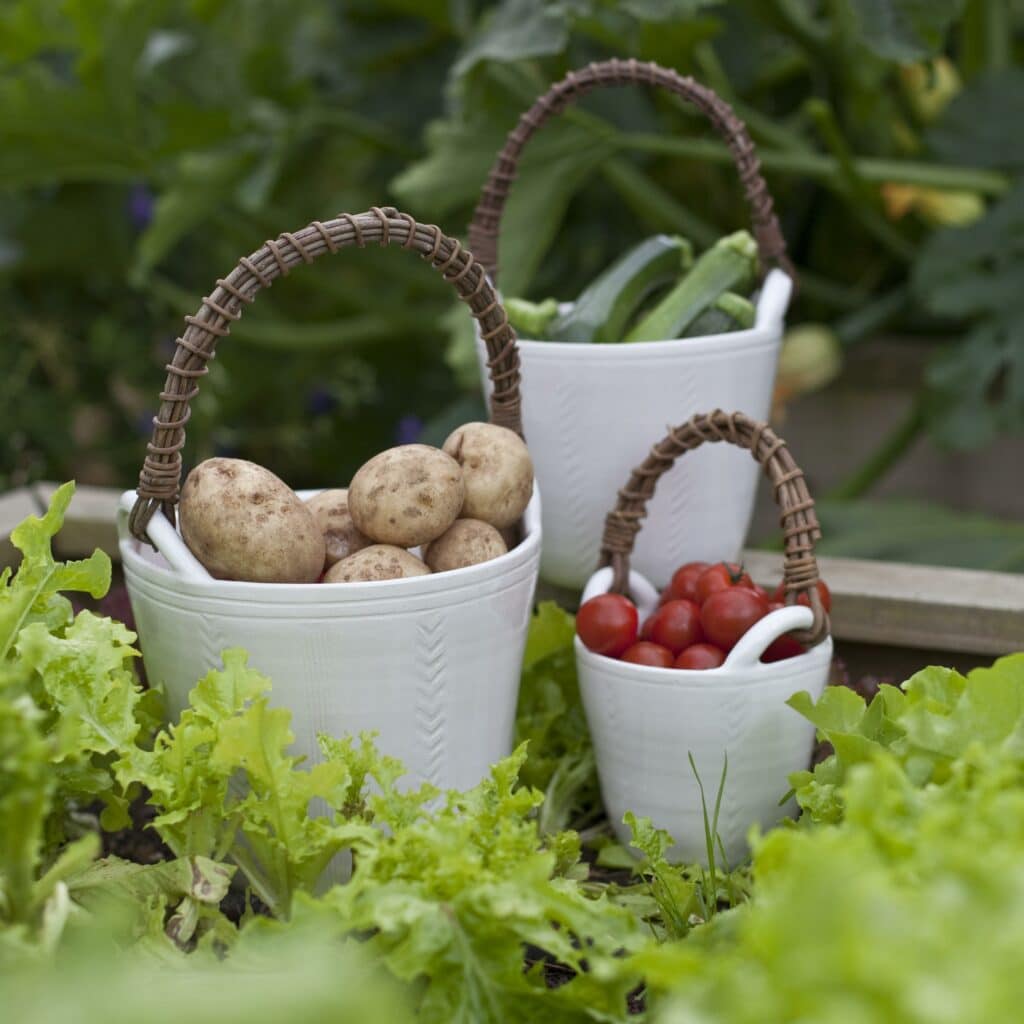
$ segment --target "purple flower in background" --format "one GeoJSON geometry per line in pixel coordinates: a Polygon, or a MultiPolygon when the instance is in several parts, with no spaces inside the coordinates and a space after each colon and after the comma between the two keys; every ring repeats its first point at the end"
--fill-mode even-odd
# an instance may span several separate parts
{"type": "Polygon", "coordinates": [[[421,418],[413,414],[408,414],[401,417],[397,423],[395,430],[395,443],[399,445],[416,443],[423,431],[424,424],[421,418]]]}
{"type": "Polygon", "coordinates": [[[138,231],[144,230],[152,220],[155,198],[152,192],[145,183],[135,183],[131,188],[127,204],[127,210],[130,221],[138,231]]]}
{"type": "Polygon", "coordinates": [[[149,436],[152,431],[156,410],[149,409],[138,414],[134,425],[136,433],[142,436],[149,436]]]}
{"type": "Polygon", "coordinates": [[[337,399],[330,389],[322,385],[313,386],[307,393],[306,400],[307,411],[314,416],[322,416],[330,414],[338,405],[337,399]]]}

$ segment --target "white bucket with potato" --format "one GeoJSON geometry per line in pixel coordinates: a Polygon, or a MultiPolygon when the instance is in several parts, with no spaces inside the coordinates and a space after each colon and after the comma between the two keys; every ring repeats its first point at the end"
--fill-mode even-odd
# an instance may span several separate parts
{"type": "Polygon", "coordinates": [[[429,782],[443,789],[473,787],[510,750],[521,663],[537,574],[541,541],[540,502],[521,432],[518,365],[514,335],[480,265],[456,241],[400,212],[375,208],[366,214],[340,216],[279,237],[240,262],[188,322],[171,363],[138,489],[124,495],[119,523],[121,555],[148,678],[165,686],[172,715],[184,707],[195,681],[220,663],[224,648],[245,647],[252,666],[272,678],[271,702],[292,710],[295,752],[319,762],[318,736],[377,730],[381,749],[407,764],[406,785],[429,782]],[[452,283],[489,340],[495,385],[491,424],[466,424],[454,432],[442,450],[422,445],[402,446],[376,456],[357,473],[349,486],[326,492],[297,492],[264,468],[237,459],[211,459],[195,468],[179,491],[188,408],[216,344],[259,290],[297,266],[340,248],[369,243],[413,249],[452,283]]]}

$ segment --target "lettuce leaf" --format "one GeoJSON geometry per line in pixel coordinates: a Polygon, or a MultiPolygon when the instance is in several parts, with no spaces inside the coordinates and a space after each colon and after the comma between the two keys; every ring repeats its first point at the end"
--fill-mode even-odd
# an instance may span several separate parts
{"type": "Polygon", "coordinates": [[[57,629],[72,621],[71,603],[60,591],[84,592],[95,598],[103,597],[109,589],[111,574],[110,558],[98,549],[88,559],[63,563],[53,560],[50,543],[63,524],[64,514],[74,494],[74,482],[64,483],[54,494],[47,513],[42,517],[31,516],[15,528],[10,535],[11,542],[23,554],[21,565],[13,577],[10,568],[0,572],[0,686],[4,679],[5,662],[21,629],[32,622],[40,622],[48,629],[57,629]]]}
{"type": "Polygon", "coordinates": [[[972,670],[966,677],[952,669],[931,666],[915,674],[900,687],[883,686],[869,704],[851,690],[830,686],[815,705],[805,693],[794,695],[789,704],[815,724],[819,737],[830,742],[836,752],[811,771],[794,773],[790,780],[810,822],[833,823],[840,821],[845,810],[840,790],[852,769],[858,764],[869,763],[885,752],[897,758],[908,778],[917,786],[944,782],[956,760],[975,747],[1020,743],[1024,730],[1024,653],[998,659],[991,667],[972,670]]]}
{"type": "Polygon", "coordinates": [[[594,754],[579,691],[573,642],[575,632],[574,617],[552,601],[540,603],[531,621],[525,653],[516,722],[516,741],[529,743],[529,757],[522,768],[522,784],[541,790],[546,795],[539,811],[542,834],[554,834],[571,825],[578,827],[599,816],[601,808],[594,754]]]}
{"type": "Polygon", "coordinates": [[[364,944],[400,978],[425,986],[419,1006],[421,1020],[478,1022],[547,1019],[560,1020],[562,1008],[572,1005],[598,1020],[623,1014],[628,990],[639,980],[613,965],[616,954],[638,945],[643,937],[633,916],[602,899],[588,899],[576,884],[555,872],[578,857],[578,842],[542,847],[533,811],[542,800],[540,792],[516,785],[527,753],[522,746],[512,756],[495,765],[489,778],[467,793],[449,793],[443,805],[432,813],[424,806],[415,820],[395,820],[386,795],[369,801],[379,822],[388,825],[357,853],[352,881],[331,891],[323,898],[350,930],[370,936],[364,944]],[[523,971],[523,947],[541,950],[556,962],[566,983],[552,991],[539,970],[523,971]]]}

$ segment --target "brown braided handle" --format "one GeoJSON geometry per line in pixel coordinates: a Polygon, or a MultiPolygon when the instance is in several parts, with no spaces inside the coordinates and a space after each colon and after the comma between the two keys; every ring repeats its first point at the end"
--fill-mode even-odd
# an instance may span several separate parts
{"type": "Polygon", "coordinates": [[[617,506],[606,516],[599,566],[612,566],[614,576],[611,591],[618,593],[627,593],[631,552],[649,501],[662,474],[672,467],[678,457],[708,442],[725,441],[748,450],[772,481],[785,542],[784,577],[787,604],[793,604],[801,593],[808,596],[814,619],[809,631],[795,634],[803,643],[816,644],[828,635],[829,621],[816,586],[819,576],[814,547],[821,534],[814,507],[802,471],[796,464],[786,445],[766,424],[755,421],[742,414],[716,410],[708,414],[698,414],[678,427],[672,428],[664,439],[653,447],[644,462],[634,469],[626,486],[618,492],[617,506]]]}
{"type": "Polygon", "coordinates": [[[188,325],[169,364],[160,406],[139,481],[138,496],[129,519],[132,535],[144,541],[147,523],[159,506],[173,523],[180,488],[185,428],[190,416],[190,401],[199,393],[198,380],[205,374],[219,338],[228,335],[230,324],[240,319],[243,306],[251,302],[257,293],[300,263],[310,263],[322,254],[355,245],[361,248],[370,242],[412,249],[429,262],[453,286],[479,324],[480,333],[487,346],[493,391],[491,399],[491,422],[510,428],[522,436],[519,359],[516,336],[481,264],[458,241],[445,235],[437,226],[423,224],[390,206],[355,215],[344,213],[326,222],[316,221],[296,233],[286,232],[240,261],[227,277],[218,280],[211,295],[204,298],[197,314],[185,318],[188,325]]]}
{"type": "Polygon", "coordinates": [[[611,59],[570,72],[534,102],[508,136],[489,173],[469,228],[469,246],[496,283],[498,279],[498,244],[501,218],[523,149],[535,132],[552,116],[560,113],[571,103],[598,88],[634,84],[644,84],[662,88],[681,96],[706,116],[732,153],[751,212],[753,232],[758,246],[762,272],[773,266],[781,267],[796,282],[796,277],[773,206],[773,201],[761,172],[754,145],[743,123],[728,104],[711,89],[675,71],[651,62],[611,59]]]}

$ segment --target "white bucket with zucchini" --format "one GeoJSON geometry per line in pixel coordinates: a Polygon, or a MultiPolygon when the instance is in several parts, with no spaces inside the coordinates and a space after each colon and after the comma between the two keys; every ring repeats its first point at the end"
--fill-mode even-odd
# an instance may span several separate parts
{"type": "Polygon", "coordinates": [[[594,746],[603,800],[611,822],[625,845],[630,839],[624,813],[646,816],[676,839],[669,856],[680,861],[708,861],[707,834],[717,830],[716,855],[735,865],[747,854],[747,833],[753,824],[767,829],[796,811],[795,800],[781,801],[789,790],[788,775],[809,766],[815,727],[786,703],[795,694],[805,690],[816,702],[827,683],[833,648],[813,547],[821,532],[803,476],[782,441],[766,426],[738,413],[697,414],[669,433],[633,471],[606,521],[600,544],[601,564],[584,589],[575,647],[581,693],[594,746]],[[624,605],[635,623],[651,619],[659,607],[659,593],[644,574],[630,567],[633,546],[657,485],[660,519],[672,510],[662,500],[666,473],[684,453],[688,462],[710,442],[720,442],[765,470],[773,485],[785,541],[784,576],[785,606],[764,605],[745,617],[736,607],[764,600],[739,579],[708,599],[701,610],[700,625],[725,647],[725,657],[711,662],[719,667],[655,667],[655,662],[597,642],[615,628],[614,611],[624,605]],[[715,619],[709,616],[711,602],[717,605],[715,619]]]}
{"type": "Polygon", "coordinates": [[[249,652],[249,663],[272,680],[271,703],[291,709],[295,753],[321,761],[317,737],[377,730],[382,751],[401,758],[409,770],[405,783],[462,789],[474,786],[511,747],[520,668],[539,564],[540,512],[528,451],[521,439],[518,362],[514,335],[482,268],[458,242],[396,210],[375,208],[285,233],[242,260],[191,316],[170,365],[138,489],[124,496],[119,524],[121,554],[148,677],[166,687],[171,713],[181,711],[195,682],[220,663],[223,649],[241,646],[249,652]],[[455,431],[443,450],[421,445],[403,446],[378,455],[356,473],[347,491],[296,492],[266,469],[241,460],[209,459],[195,467],[180,488],[188,408],[217,343],[258,292],[294,268],[342,247],[390,244],[415,251],[452,284],[490,340],[495,385],[490,424],[467,424],[455,431]]]}
{"type": "MultiPolygon", "coordinates": [[[[758,420],[768,416],[793,276],[783,239],[750,137],[729,106],[708,88],[659,65],[612,59],[569,74],[524,112],[492,168],[469,229],[470,247],[497,283],[500,221],[523,147],[545,121],[597,87],[647,84],[678,94],[703,112],[731,149],[752,214],[752,234],[737,231],[698,254],[685,239],[656,235],[627,252],[571,303],[504,300],[519,338],[524,393],[530,397],[523,417],[544,499],[544,547],[540,572],[549,583],[581,587],[595,564],[607,496],[627,473],[637,450],[678,416],[711,407],[743,409],[758,420]]],[[[666,483],[662,499],[671,513],[639,537],[634,563],[660,587],[667,567],[696,557],[734,560],[743,546],[753,509],[757,469],[734,450],[704,450],[666,483]]],[[[488,357],[485,339],[478,335],[477,349],[486,389],[488,357]]]]}

